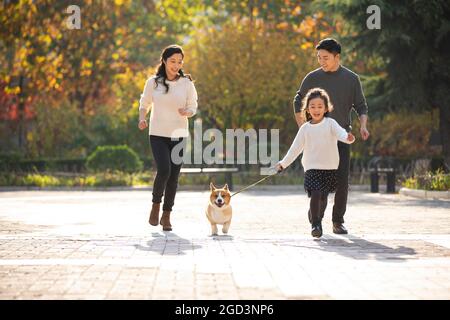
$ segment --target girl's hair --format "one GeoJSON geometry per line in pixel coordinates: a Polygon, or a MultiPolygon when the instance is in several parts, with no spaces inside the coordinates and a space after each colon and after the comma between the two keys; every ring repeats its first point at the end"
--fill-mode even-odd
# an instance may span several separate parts
{"type": "MultiPolygon", "coordinates": [[[[165,64],[168,58],[169,58],[173,55],[178,53],[181,54],[183,59],[184,59],[184,53],[182,47],[178,45],[170,45],[165,48],[161,54],[160,59],[160,63],[158,67],[157,67],[155,83],[156,83],[155,89],[157,87],[159,83],[161,83],[165,86],[166,90],[166,94],[167,93],[169,89],[169,85],[166,83],[167,77],[165,66],[165,64]]],[[[178,73],[181,77],[185,77],[192,81],[192,77],[188,74],[184,74],[184,72],[181,68],[178,73]]]]}
{"type": "Polygon", "coordinates": [[[324,115],[324,116],[328,116],[329,113],[333,111],[333,106],[327,93],[324,89],[318,88],[313,88],[308,91],[304,99],[303,100],[302,106],[301,113],[303,117],[307,121],[311,120],[312,118],[309,112],[308,111],[308,107],[310,100],[317,98],[321,98],[324,102],[326,111],[324,115]]]}

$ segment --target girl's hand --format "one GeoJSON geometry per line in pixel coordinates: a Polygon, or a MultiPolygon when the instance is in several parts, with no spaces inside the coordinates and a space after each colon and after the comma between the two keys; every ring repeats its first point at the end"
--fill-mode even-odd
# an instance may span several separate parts
{"type": "Polygon", "coordinates": [[[278,173],[284,170],[284,168],[280,165],[282,164],[278,163],[275,165],[275,169],[278,173]]]}
{"type": "Polygon", "coordinates": [[[189,117],[193,115],[193,112],[189,110],[189,109],[185,107],[186,108],[179,108],[178,111],[181,116],[184,116],[189,117]]]}
{"type": "Polygon", "coordinates": [[[140,120],[138,124],[138,128],[141,130],[143,130],[148,127],[147,121],[145,120],[140,120]]]}
{"type": "Polygon", "coordinates": [[[355,136],[351,133],[349,132],[347,137],[347,141],[350,142],[356,141],[355,140],[355,136]]]}

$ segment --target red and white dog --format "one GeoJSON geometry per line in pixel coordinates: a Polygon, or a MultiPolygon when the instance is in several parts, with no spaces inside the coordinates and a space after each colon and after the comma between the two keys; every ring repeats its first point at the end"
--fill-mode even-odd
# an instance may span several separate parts
{"type": "Polygon", "coordinates": [[[206,215],[211,225],[211,235],[218,235],[218,231],[217,224],[223,225],[222,229],[222,233],[227,234],[230,226],[232,215],[232,208],[230,204],[231,194],[226,183],[223,188],[216,188],[213,183],[210,183],[210,188],[211,192],[208,206],[206,210],[206,215]]]}

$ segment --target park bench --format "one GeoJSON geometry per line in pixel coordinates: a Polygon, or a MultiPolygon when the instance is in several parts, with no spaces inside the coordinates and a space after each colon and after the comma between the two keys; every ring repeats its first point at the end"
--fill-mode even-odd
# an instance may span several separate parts
{"type": "Polygon", "coordinates": [[[393,168],[374,168],[370,170],[371,192],[375,193],[379,192],[379,175],[381,174],[385,174],[386,176],[386,192],[389,193],[395,193],[395,169],[393,168]]]}
{"type": "Polygon", "coordinates": [[[224,174],[225,180],[230,190],[233,190],[233,182],[232,177],[233,173],[235,173],[239,172],[239,168],[234,167],[230,168],[205,168],[201,167],[203,168],[181,168],[181,173],[188,174],[224,174]]]}
{"type": "Polygon", "coordinates": [[[369,166],[373,167],[369,169],[370,175],[370,182],[371,186],[370,189],[373,194],[379,192],[379,175],[386,175],[386,193],[395,193],[395,177],[396,173],[392,163],[392,159],[385,159],[382,157],[375,157],[370,161],[369,166]]]}

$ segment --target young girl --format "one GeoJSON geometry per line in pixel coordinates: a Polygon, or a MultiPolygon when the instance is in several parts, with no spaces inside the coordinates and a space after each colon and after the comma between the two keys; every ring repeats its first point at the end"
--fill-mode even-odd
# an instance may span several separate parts
{"type": "MultiPolygon", "coordinates": [[[[138,128],[143,130],[149,126],[149,138],[154,159],[156,163],[157,171],[153,186],[153,202],[149,220],[150,224],[156,226],[158,222],[162,225],[164,231],[172,231],[170,217],[178,184],[178,178],[182,164],[180,164],[171,157],[172,150],[180,143],[185,144],[186,138],[189,134],[188,127],[188,118],[193,116],[197,110],[197,92],[191,77],[183,72],[182,66],[184,57],[184,53],[181,47],[177,45],[172,45],[165,48],[161,55],[160,64],[157,69],[156,74],[147,80],[140,100],[138,128]],[[160,205],[164,194],[164,200],[162,217],[159,222],[160,205]],[[147,114],[151,109],[150,122],[148,125],[146,118],[147,114]]],[[[180,154],[182,158],[183,147],[180,154]]]]}
{"type": "Polygon", "coordinates": [[[339,156],[337,144],[338,140],[348,144],[353,143],[356,139],[351,133],[347,133],[334,119],[327,117],[333,108],[328,95],[323,89],[317,88],[309,90],[303,101],[302,112],[304,117],[307,121],[300,128],[292,144],[285,157],[276,165],[276,169],[280,171],[286,168],[303,152],[302,162],[305,172],[305,190],[310,198],[309,220],[312,225],[311,235],[318,238],[322,236],[322,227],[321,223],[327,204],[328,193],[336,191],[337,178],[336,173],[339,163],[339,156]]]}

